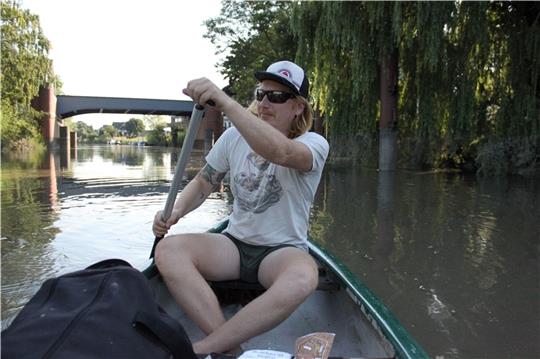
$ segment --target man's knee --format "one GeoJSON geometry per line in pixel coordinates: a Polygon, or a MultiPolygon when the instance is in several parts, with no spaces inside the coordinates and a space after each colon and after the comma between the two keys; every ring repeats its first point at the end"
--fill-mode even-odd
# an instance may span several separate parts
{"type": "Polygon", "coordinates": [[[166,237],[159,242],[156,247],[155,254],[155,263],[161,273],[168,268],[174,263],[185,262],[186,258],[180,258],[187,256],[189,252],[186,247],[187,247],[187,240],[186,236],[182,235],[175,235],[166,237]]]}
{"type": "Polygon", "coordinates": [[[303,301],[316,290],[318,283],[318,271],[316,267],[313,267],[308,270],[304,270],[298,275],[297,280],[295,285],[297,289],[299,300],[303,301]]]}
{"type": "Polygon", "coordinates": [[[303,302],[316,290],[318,283],[318,272],[316,267],[307,266],[297,271],[292,271],[285,277],[287,291],[282,298],[284,304],[295,305],[299,305],[303,302]]]}

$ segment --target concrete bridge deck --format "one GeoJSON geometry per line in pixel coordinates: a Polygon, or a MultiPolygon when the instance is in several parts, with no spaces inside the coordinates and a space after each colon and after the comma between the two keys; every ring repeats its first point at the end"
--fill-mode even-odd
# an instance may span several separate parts
{"type": "MultiPolygon", "coordinates": [[[[41,125],[44,138],[47,146],[54,146],[56,141],[76,145],[76,133],[71,134],[70,130],[63,124],[63,119],[79,115],[92,113],[119,114],[161,115],[189,117],[193,111],[194,101],[158,99],[87,96],[55,95],[55,90],[52,84],[41,88],[38,95],[33,101],[33,106],[44,113],[41,125]]],[[[210,106],[205,113],[203,123],[199,129],[197,139],[217,138],[223,130],[223,120],[220,112],[210,106]]]]}
{"type": "Polygon", "coordinates": [[[130,98],[110,97],[76,96],[58,95],[56,98],[56,118],[59,120],[77,115],[92,113],[131,114],[148,114],[178,116],[190,116],[194,105],[193,101],[155,99],[130,98]]]}

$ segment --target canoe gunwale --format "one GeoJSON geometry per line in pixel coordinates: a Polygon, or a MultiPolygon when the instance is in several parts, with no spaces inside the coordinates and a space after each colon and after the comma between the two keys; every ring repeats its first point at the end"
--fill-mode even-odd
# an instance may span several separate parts
{"type": "Polygon", "coordinates": [[[391,342],[395,349],[397,358],[417,359],[418,358],[431,358],[411,336],[385,305],[337,258],[310,239],[309,244],[310,253],[319,261],[326,264],[337,278],[344,283],[350,295],[360,306],[365,315],[369,319],[376,325],[378,330],[391,342]]]}

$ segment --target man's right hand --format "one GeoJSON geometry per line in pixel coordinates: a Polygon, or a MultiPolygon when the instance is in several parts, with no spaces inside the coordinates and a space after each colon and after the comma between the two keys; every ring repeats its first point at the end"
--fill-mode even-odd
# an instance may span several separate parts
{"type": "Polygon", "coordinates": [[[208,103],[210,104],[218,110],[223,112],[226,104],[230,102],[234,102],[226,93],[217,87],[213,82],[206,78],[200,78],[189,81],[186,88],[183,89],[183,93],[192,98],[196,102],[204,106],[208,103]]]}
{"type": "Polygon", "coordinates": [[[162,220],[163,211],[158,211],[155,216],[152,227],[152,231],[156,237],[161,237],[167,234],[170,228],[174,225],[183,217],[200,206],[212,191],[214,187],[220,184],[225,174],[218,172],[209,165],[207,163],[196,176],[186,186],[180,193],[177,199],[170,216],[166,222],[162,220]]]}
{"type": "Polygon", "coordinates": [[[169,219],[165,223],[162,219],[163,211],[161,210],[155,214],[153,225],[152,228],[153,232],[156,237],[162,237],[166,235],[171,226],[177,223],[179,219],[179,215],[177,211],[173,210],[169,219]]]}

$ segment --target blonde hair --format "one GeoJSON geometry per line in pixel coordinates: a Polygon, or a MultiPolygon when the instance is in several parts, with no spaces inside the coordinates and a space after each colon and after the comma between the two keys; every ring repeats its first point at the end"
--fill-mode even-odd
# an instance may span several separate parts
{"type": "MultiPolygon", "coordinates": [[[[295,115],[288,134],[288,138],[295,138],[309,131],[313,124],[313,119],[312,110],[308,100],[301,96],[296,96],[293,100],[299,102],[304,105],[304,111],[299,115],[295,115]]],[[[247,110],[256,116],[258,116],[257,106],[258,102],[255,98],[248,107],[247,110]]]]}
{"type": "Polygon", "coordinates": [[[289,131],[288,138],[295,138],[309,131],[313,124],[313,116],[311,107],[309,103],[303,96],[298,96],[294,99],[304,105],[304,110],[300,115],[296,115],[294,120],[289,131]]]}

